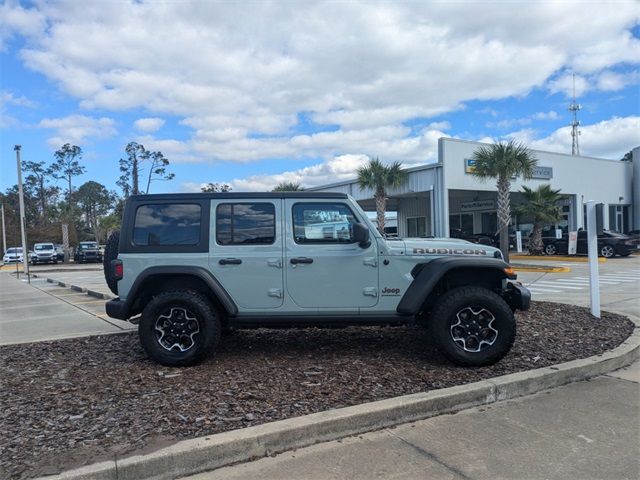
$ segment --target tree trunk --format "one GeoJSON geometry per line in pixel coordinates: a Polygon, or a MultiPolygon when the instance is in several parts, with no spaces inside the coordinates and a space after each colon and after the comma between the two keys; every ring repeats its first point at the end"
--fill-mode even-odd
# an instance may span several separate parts
{"type": "Polygon", "coordinates": [[[534,222],[534,224],[529,243],[529,247],[528,247],[530,255],[541,255],[544,249],[544,245],[542,239],[542,222],[534,222]]]}
{"type": "Polygon", "coordinates": [[[374,196],[376,205],[378,229],[382,235],[384,235],[385,223],[386,201],[386,192],[381,188],[377,188],[374,196]]]}
{"type": "Polygon", "coordinates": [[[47,223],[46,220],[46,194],[44,184],[44,175],[43,175],[39,178],[40,204],[41,202],[42,216],[41,221],[44,226],[47,223]]]}
{"type": "Polygon", "coordinates": [[[510,181],[506,178],[499,178],[497,184],[498,195],[497,202],[497,210],[498,228],[500,235],[500,249],[506,262],[509,262],[509,250],[508,227],[511,221],[510,202],[510,181]]]}
{"type": "Polygon", "coordinates": [[[68,206],[69,210],[71,208],[72,198],[72,177],[69,173],[68,180],[68,206]]]}
{"type": "Polygon", "coordinates": [[[134,155],[132,166],[132,194],[135,195],[139,194],[138,162],[137,158],[134,155]]]}

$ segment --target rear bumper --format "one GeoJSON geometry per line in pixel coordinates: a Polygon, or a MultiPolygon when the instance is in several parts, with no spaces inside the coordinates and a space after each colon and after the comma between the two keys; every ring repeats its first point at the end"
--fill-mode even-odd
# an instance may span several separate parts
{"type": "Polygon", "coordinates": [[[116,298],[106,302],[106,312],[108,316],[116,319],[123,320],[128,320],[130,316],[129,307],[126,302],[116,298]]]}
{"type": "Polygon", "coordinates": [[[509,282],[502,296],[511,308],[513,310],[519,310],[526,311],[530,308],[531,295],[530,291],[525,287],[519,283],[509,282]]]}

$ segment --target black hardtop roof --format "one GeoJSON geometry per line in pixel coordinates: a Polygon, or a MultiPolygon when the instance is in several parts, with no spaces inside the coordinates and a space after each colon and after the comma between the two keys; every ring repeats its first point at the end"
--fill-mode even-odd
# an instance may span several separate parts
{"type": "Polygon", "coordinates": [[[267,198],[281,199],[285,198],[322,199],[344,199],[348,197],[345,193],[325,192],[311,192],[303,191],[301,192],[237,192],[215,193],[170,193],[156,194],[134,195],[128,198],[132,201],[138,202],[151,201],[161,201],[165,200],[169,201],[184,200],[223,199],[262,199],[267,198]]]}

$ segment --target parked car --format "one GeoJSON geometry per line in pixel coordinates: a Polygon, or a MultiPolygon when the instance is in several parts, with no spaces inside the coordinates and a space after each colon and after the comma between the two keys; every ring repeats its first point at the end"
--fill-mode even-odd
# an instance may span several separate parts
{"type": "Polygon", "coordinates": [[[3,264],[14,263],[19,263],[23,261],[23,251],[22,247],[12,247],[7,249],[3,256],[3,264]]]}
{"type": "Polygon", "coordinates": [[[97,242],[80,242],[80,243],[75,250],[74,257],[74,262],[78,263],[93,262],[102,262],[102,255],[100,252],[97,242]]]}
{"type": "Polygon", "coordinates": [[[63,245],[58,244],[54,244],[55,249],[56,253],[57,260],[60,262],[64,262],[64,249],[63,245]]]}
{"type": "Polygon", "coordinates": [[[39,263],[52,263],[56,264],[58,262],[57,255],[54,244],[49,242],[45,243],[36,243],[34,246],[34,250],[30,257],[30,262],[33,266],[39,263]]]}
{"type": "MultiPolygon", "coordinates": [[[[598,255],[606,258],[610,258],[616,255],[627,256],[640,249],[640,240],[631,237],[627,235],[609,231],[604,231],[602,236],[598,236],[597,243],[598,255]]],[[[545,253],[549,255],[568,253],[568,235],[564,234],[561,239],[547,237],[543,237],[543,241],[545,246],[545,253]]],[[[578,231],[577,244],[577,254],[585,255],[588,253],[587,246],[587,230],[578,231]]]]}

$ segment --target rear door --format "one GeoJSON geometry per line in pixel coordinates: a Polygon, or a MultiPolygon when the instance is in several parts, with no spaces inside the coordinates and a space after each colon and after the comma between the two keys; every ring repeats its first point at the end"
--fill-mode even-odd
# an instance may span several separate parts
{"type": "Polygon", "coordinates": [[[216,199],[211,202],[211,226],[209,262],[210,270],[233,299],[240,309],[249,310],[256,309],[261,310],[275,308],[282,306],[284,293],[283,280],[282,199],[253,199],[249,201],[216,199]]]}

